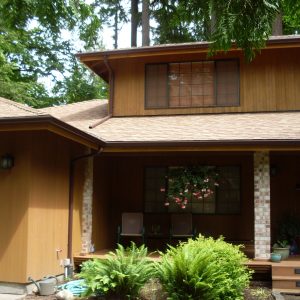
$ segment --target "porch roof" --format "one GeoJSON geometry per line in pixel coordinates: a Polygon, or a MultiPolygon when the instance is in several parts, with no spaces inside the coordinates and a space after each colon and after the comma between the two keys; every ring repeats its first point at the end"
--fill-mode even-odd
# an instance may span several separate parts
{"type": "Polygon", "coordinates": [[[0,97],[0,118],[5,118],[26,117],[30,117],[42,115],[45,115],[45,113],[41,111],[39,111],[23,104],[13,101],[0,97]]]}
{"type": "Polygon", "coordinates": [[[89,133],[89,134],[94,135],[93,131],[89,129],[90,126],[101,121],[103,119],[105,119],[108,114],[108,101],[106,100],[94,99],[85,101],[73,103],[65,105],[43,108],[37,110],[41,112],[49,114],[62,121],[79,129],[89,133]]]}
{"type": "Polygon", "coordinates": [[[194,115],[166,116],[130,117],[119,117],[111,118],[102,124],[89,131],[107,143],[115,143],[126,142],[124,143],[145,142],[219,142],[234,141],[238,142],[247,141],[251,142],[264,141],[300,141],[300,112],[276,112],[272,113],[248,113],[216,114],[194,115]]]}
{"type": "Polygon", "coordinates": [[[75,126],[72,126],[66,122],[40,109],[35,109],[20,103],[19,103],[0,97],[0,131],[25,131],[46,130],[65,137],[69,139],[95,149],[99,148],[104,144],[98,138],[86,132],[75,126]]]}
{"type": "Polygon", "coordinates": [[[64,106],[42,109],[41,111],[46,112],[65,122],[98,138],[107,144],[113,146],[126,144],[131,145],[167,144],[184,143],[238,143],[285,142],[300,142],[300,112],[281,112],[214,114],[190,115],[162,116],[113,117],[106,120],[108,112],[108,102],[101,100],[92,100],[64,106]]]}
{"type": "Polygon", "coordinates": [[[108,112],[108,100],[92,100],[60,106],[41,109],[34,109],[12,101],[0,98],[0,120],[6,120],[13,119],[18,120],[20,124],[26,124],[27,120],[32,119],[36,122],[51,122],[69,132],[73,132],[77,135],[83,135],[92,139],[94,143],[110,147],[129,146],[172,146],[215,145],[234,145],[246,144],[274,145],[287,144],[300,146],[300,111],[292,112],[237,113],[190,115],[165,116],[119,117],[107,118],[108,112]]]}

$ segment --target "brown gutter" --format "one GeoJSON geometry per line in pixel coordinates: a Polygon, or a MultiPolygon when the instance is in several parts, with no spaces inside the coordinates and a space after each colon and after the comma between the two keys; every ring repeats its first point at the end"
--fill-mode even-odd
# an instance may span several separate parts
{"type": "Polygon", "coordinates": [[[118,147],[122,148],[141,147],[153,148],[158,147],[193,147],[198,146],[204,147],[225,146],[223,147],[230,146],[268,146],[272,147],[287,146],[300,146],[300,142],[299,138],[294,140],[215,140],[209,141],[205,140],[201,141],[146,141],[137,142],[135,141],[130,142],[120,141],[121,142],[107,141],[105,143],[105,149],[118,147]]]}
{"type": "Polygon", "coordinates": [[[110,114],[108,115],[102,119],[90,125],[89,124],[89,129],[92,129],[98,126],[99,125],[100,125],[112,117],[112,115],[110,114]]]}
{"type": "Polygon", "coordinates": [[[67,252],[68,258],[72,259],[72,255],[73,239],[72,240],[73,234],[72,236],[73,228],[73,219],[74,199],[74,177],[75,163],[79,160],[97,156],[101,154],[103,152],[103,148],[99,148],[97,152],[81,155],[72,159],[71,158],[69,169],[70,176],[69,177],[69,201],[68,222],[68,247],[67,252]]]}

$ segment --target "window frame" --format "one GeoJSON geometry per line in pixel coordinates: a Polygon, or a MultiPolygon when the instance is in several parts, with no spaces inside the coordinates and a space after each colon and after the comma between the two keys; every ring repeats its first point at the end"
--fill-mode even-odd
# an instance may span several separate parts
{"type": "Polygon", "coordinates": [[[238,107],[241,105],[240,92],[240,62],[238,58],[231,58],[229,59],[207,60],[197,60],[179,61],[175,61],[156,63],[146,63],[144,70],[144,110],[159,109],[181,109],[206,108],[229,107],[238,107]],[[167,75],[169,74],[170,64],[179,63],[177,64],[186,63],[196,63],[199,62],[214,62],[214,80],[213,84],[214,94],[214,104],[210,105],[202,105],[180,106],[170,106],[170,88],[168,75],[166,81],[166,91],[167,97],[166,101],[167,105],[165,106],[149,106],[147,99],[147,66],[162,65],[167,65],[167,75]],[[218,62],[232,62],[230,61],[236,62],[237,72],[236,71],[237,91],[237,104],[218,104],[218,96],[217,89],[218,81],[217,66],[216,68],[218,62]]]}

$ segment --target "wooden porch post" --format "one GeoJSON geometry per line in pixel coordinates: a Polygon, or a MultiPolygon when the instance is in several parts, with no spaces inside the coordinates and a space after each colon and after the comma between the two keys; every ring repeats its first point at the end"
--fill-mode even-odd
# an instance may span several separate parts
{"type": "Polygon", "coordinates": [[[255,234],[255,259],[269,259],[270,257],[271,242],[270,227],[271,218],[270,205],[270,178],[269,151],[259,151],[254,153],[254,220],[255,226],[254,230],[255,234]]]}
{"type": "Polygon", "coordinates": [[[92,241],[92,215],[93,193],[93,157],[90,157],[85,160],[84,181],[83,193],[82,214],[82,223],[81,242],[82,246],[81,253],[86,254],[90,252],[92,241]]]}

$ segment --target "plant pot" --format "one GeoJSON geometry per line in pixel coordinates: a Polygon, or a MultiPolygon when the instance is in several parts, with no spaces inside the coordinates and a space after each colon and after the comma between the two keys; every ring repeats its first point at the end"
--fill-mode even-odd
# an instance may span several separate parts
{"type": "Polygon", "coordinates": [[[271,261],[274,262],[280,262],[281,260],[281,254],[279,253],[271,253],[271,261]]]}
{"type": "Polygon", "coordinates": [[[283,248],[277,247],[273,247],[273,253],[277,253],[281,254],[281,260],[287,259],[289,256],[289,252],[290,248],[288,247],[283,248]]]}

